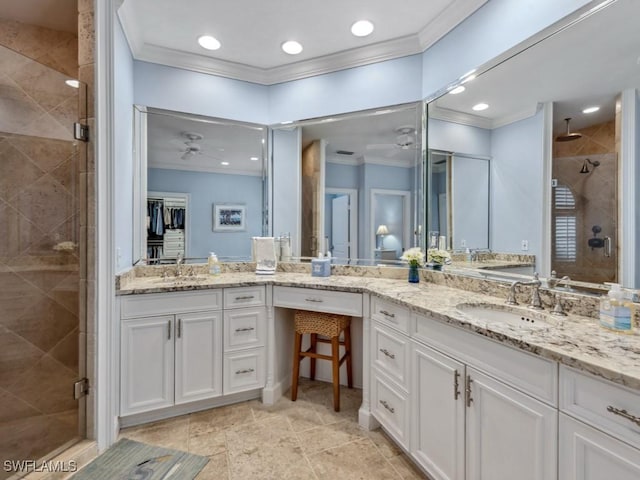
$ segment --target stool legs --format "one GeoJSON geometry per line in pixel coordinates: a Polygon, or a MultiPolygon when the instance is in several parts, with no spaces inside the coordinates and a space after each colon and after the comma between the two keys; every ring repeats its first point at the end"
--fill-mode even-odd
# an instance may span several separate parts
{"type": "Polygon", "coordinates": [[[296,332],[294,340],[293,362],[293,366],[291,392],[291,400],[296,402],[297,396],[299,373],[300,362],[301,358],[300,354],[302,341],[302,334],[296,332]]]}
{"type": "Polygon", "coordinates": [[[334,409],[337,413],[340,409],[340,384],[339,371],[340,367],[339,346],[340,345],[338,336],[331,338],[332,352],[332,364],[333,370],[332,374],[333,386],[333,397],[334,409]]]}
{"type": "MultiPolygon", "coordinates": [[[[316,368],[316,358],[314,357],[310,357],[310,378],[311,380],[315,380],[316,368]]],[[[317,334],[310,334],[311,342],[311,348],[310,352],[317,353],[317,334]]]]}
{"type": "Polygon", "coordinates": [[[347,370],[348,387],[353,389],[352,357],[351,344],[350,325],[345,328],[344,333],[344,341],[345,351],[347,370]]]}

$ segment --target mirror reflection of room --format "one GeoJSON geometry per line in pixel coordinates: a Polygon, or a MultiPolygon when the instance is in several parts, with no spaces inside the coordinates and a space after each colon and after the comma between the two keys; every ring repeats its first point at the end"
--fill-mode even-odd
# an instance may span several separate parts
{"type": "Polygon", "coordinates": [[[302,122],[300,126],[302,142],[301,163],[302,181],[301,251],[303,257],[330,253],[337,261],[363,259],[369,262],[382,260],[397,262],[403,251],[419,242],[416,225],[418,193],[421,187],[421,152],[420,125],[421,109],[418,103],[369,112],[361,112],[345,116],[302,122]],[[387,233],[379,234],[381,224],[385,226],[387,233]]]}
{"type": "Polygon", "coordinates": [[[263,158],[265,127],[151,109],[146,115],[147,145],[146,257],[150,262],[175,261],[177,257],[203,259],[213,250],[221,258],[229,260],[249,259],[251,254],[250,237],[263,235],[264,170],[263,158]],[[224,212],[236,212],[232,222],[223,219],[224,212]]]}

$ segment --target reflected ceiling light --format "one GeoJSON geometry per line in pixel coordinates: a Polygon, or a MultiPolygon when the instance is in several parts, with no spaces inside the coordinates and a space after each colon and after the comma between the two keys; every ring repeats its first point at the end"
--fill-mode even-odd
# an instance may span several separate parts
{"type": "Polygon", "coordinates": [[[302,45],[299,42],[291,40],[284,42],[281,46],[282,50],[286,53],[290,55],[295,55],[301,53],[303,49],[302,45]]]}
{"type": "Polygon", "coordinates": [[[201,47],[210,50],[216,50],[220,48],[221,44],[215,37],[208,35],[203,35],[198,38],[198,42],[201,47]]]}
{"type": "Polygon", "coordinates": [[[461,93],[466,90],[466,86],[465,88],[463,85],[459,85],[461,86],[458,86],[449,91],[449,93],[455,95],[461,93]]]}
{"type": "Polygon", "coordinates": [[[463,84],[473,80],[477,77],[476,76],[475,74],[471,74],[471,75],[463,77],[461,81],[463,84]]]}
{"type": "Polygon", "coordinates": [[[221,161],[221,165],[226,166],[230,165],[229,164],[229,162],[227,161],[221,161]]]}
{"type": "Polygon", "coordinates": [[[471,108],[475,111],[481,111],[485,110],[489,108],[489,105],[485,103],[479,103],[475,105],[471,108]]]}
{"type": "Polygon", "coordinates": [[[73,79],[69,79],[64,82],[69,86],[75,88],[79,88],[80,84],[81,83],[77,80],[73,79]]]}
{"type": "Polygon", "coordinates": [[[249,158],[251,159],[249,160],[254,161],[258,161],[259,159],[258,157],[254,156],[249,158]]]}
{"type": "Polygon", "coordinates": [[[600,107],[598,106],[593,106],[591,107],[586,108],[581,111],[585,114],[588,114],[593,113],[599,111],[600,107]]]}
{"type": "Polygon", "coordinates": [[[366,20],[359,20],[354,23],[351,27],[351,33],[355,36],[360,37],[364,37],[370,35],[374,29],[374,25],[370,21],[366,20]]]}

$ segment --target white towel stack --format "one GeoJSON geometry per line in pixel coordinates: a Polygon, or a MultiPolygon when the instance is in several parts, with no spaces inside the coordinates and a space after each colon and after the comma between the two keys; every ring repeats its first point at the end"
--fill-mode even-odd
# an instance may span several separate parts
{"type": "Polygon", "coordinates": [[[253,259],[256,263],[256,274],[275,274],[277,265],[277,259],[275,249],[275,244],[274,237],[252,237],[252,255],[253,259]]]}

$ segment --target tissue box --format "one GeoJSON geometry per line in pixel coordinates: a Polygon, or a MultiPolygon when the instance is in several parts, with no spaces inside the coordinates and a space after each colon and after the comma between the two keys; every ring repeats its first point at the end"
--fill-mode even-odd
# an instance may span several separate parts
{"type": "Polygon", "coordinates": [[[312,276],[319,277],[327,277],[331,275],[331,263],[329,258],[323,258],[319,259],[312,259],[311,264],[311,272],[312,276]]]}

